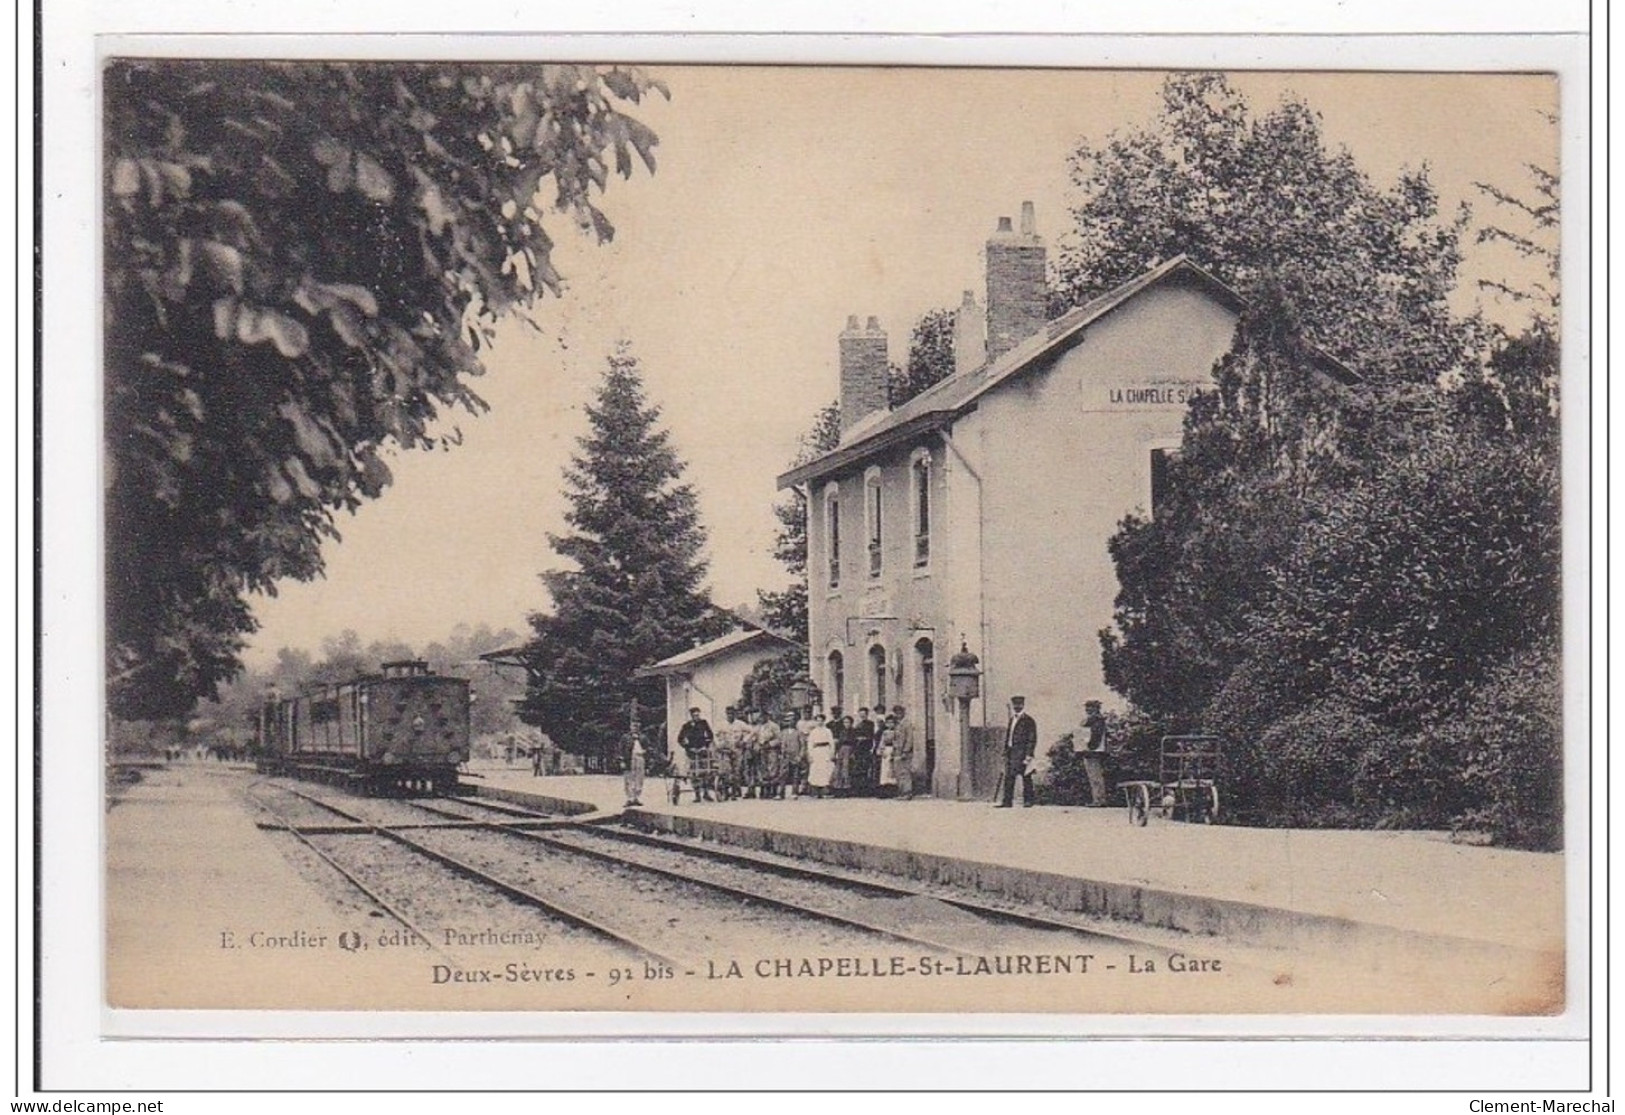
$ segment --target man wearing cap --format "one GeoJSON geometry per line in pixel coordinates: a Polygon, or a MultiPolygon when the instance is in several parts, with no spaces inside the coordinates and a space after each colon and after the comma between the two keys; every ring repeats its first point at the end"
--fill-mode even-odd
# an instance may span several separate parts
{"type": "Polygon", "coordinates": [[[1037,742],[1037,728],[1035,719],[1026,712],[1024,696],[1012,696],[1010,700],[1011,716],[1007,732],[1006,755],[1006,769],[1002,784],[1002,794],[996,808],[1008,808],[1012,806],[1015,780],[1020,777],[1023,789],[1023,807],[1034,805],[1034,788],[1032,772],[1032,762],[1037,742]]]}
{"type": "Polygon", "coordinates": [[[714,742],[714,733],[708,722],[703,718],[699,706],[688,709],[689,719],[680,727],[677,741],[687,760],[687,770],[694,779],[693,787],[698,800],[713,800],[714,796],[710,784],[710,750],[714,742]]]}
{"type": "Polygon", "coordinates": [[[1091,805],[1097,807],[1107,806],[1104,761],[1106,749],[1107,725],[1102,712],[1102,703],[1096,699],[1085,702],[1085,715],[1081,727],[1083,744],[1081,756],[1090,787],[1091,805]]]}
{"type": "Polygon", "coordinates": [[[732,705],[725,709],[726,724],[715,735],[717,795],[720,801],[738,798],[740,786],[740,769],[743,735],[748,728],[738,717],[738,710],[732,705]]]}

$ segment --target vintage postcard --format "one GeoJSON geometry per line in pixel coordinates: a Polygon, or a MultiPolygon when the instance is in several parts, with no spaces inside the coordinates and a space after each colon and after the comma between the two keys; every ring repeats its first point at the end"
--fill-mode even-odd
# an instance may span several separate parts
{"type": "Polygon", "coordinates": [[[1565,376],[1560,137],[1571,102],[1555,74],[599,64],[538,59],[336,61],[107,55],[100,66],[106,634],[105,1005],[112,1010],[769,1012],[1551,1018],[1575,1005],[1570,873],[1581,669],[1566,652],[1562,446],[1584,377],[1565,376]]]}

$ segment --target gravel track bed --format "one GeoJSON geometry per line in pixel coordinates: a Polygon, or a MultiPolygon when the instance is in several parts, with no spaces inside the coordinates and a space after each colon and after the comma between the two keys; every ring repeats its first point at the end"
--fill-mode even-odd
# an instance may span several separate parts
{"type": "Polygon", "coordinates": [[[532,891],[628,934],[669,957],[700,962],[715,956],[841,953],[848,956],[888,956],[898,951],[899,943],[877,935],[775,910],[722,894],[699,883],[690,884],[662,878],[636,868],[608,864],[547,847],[514,834],[457,830],[415,832],[412,838],[532,891]]]}
{"type": "MultiPolygon", "coordinates": [[[[295,825],[344,824],[347,820],[336,812],[301,797],[292,789],[280,782],[269,780],[251,784],[244,790],[251,804],[259,804],[275,810],[280,817],[295,825]]],[[[340,808],[347,808],[347,802],[334,802],[340,808]]],[[[265,819],[274,819],[267,813],[265,819]]]]}
{"type": "Polygon", "coordinates": [[[573,957],[585,949],[607,961],[626,961],[627,951],[586,930],[561,922],[488,886],[463,877],[388,838],[366,834],[311,836],[311,842],[391,903],[434,941],[460,960],[479,960],[470,948],[446,940],[447,929],[463,933],[527,933],[535,937],[522,948],[568,949],[573,957]]]}
{"type": "MultiPolygon", "coordinates": [[[[910,878],[862,867],[842,866],[835,870],[854,879],[884,886],[903,886],[929,895],[968,901],[997,910],[1043,918],[1067,924],[1080,934],[1097,934],[1116,939],[1126,934],[1136,937],[1147,935],[1146,946],[1176,944],[1189,936],[1176,930],[1157,930],[1138,924],[1126,924],[1082,913],[1013,899],[997,893],[910,878]]],[[[699,848],[729,851],[749,851],[751,855],[791,866],[823,867],[827,865],[761,849],[735,849],[726,844],[690,836],[623,826],[592,826],[612,833],[618,828],[644,835],[654,835],[666,840],[699,848]]]]}
{"type": "Polygon", "coordinates": [[[427,819],[451,819],[443,815],[454,813],[467,820],[511,823],[549,819],[549,815],[536,810],[533,817],[509,811],[518,807],[503,808],[476,802],[436,799],[425,802],[406,802],[420,808],[427,819]],[[439,812],[430,813],[429,807],[439,812]]]}
{"type": "Polygon", "coordinates": [[[773,898],[863,920],[872,925],[911,934],[970,951],[1062,951],[1088,941],[1085,932],[1050,931],[991,920],[933,898],[868,894],[837,883],[787,877],[744,865],[731,864],[674,849],[665,849],[636,844],[584,826],[574,829],[554,830],[547,835],[564,843],[606,851],[632,861],[681,872],[698,880],[711,880],[773,898]]]}

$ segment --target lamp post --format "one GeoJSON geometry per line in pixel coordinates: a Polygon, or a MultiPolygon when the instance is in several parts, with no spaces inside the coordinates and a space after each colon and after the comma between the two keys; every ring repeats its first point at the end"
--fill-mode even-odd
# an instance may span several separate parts
{"type": "Polygon", "coordinates": [[[961,650],[951,657],[947,672],[949,695],[958,702],[960,755],[959,764],[959,787],[962,792],[972,771],[972,759],[969,736],[970,714],[970,702],[980,697],[980,683],[981,673],[978,656],[968,650],[968,646],[963,636],[961,650]]]}
{"type": "Polygon", "coordinates": [[[801,675],[789,686],[789,694],[792,705],[796,710],[799,717],[805,718],[813,705],[821,696],[820,688],[806,675],[801,675]]]}

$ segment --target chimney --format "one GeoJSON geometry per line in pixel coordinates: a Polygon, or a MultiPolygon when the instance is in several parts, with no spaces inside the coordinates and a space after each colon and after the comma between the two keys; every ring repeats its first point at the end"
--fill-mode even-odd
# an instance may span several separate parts
{"type": "Polygon", "coordinates": [[[1047,322],[1046,251],[1044,242],[1036,233],[1033,203],[1022,203],[1020,232],[1013,230],[1010,218],[1000,217],[997,230],[986,244],[987,272],[987,319],[986,346],[988,359],[996,359],[1041,330],[1047,322]]]}
{"type": "Polygon", "coordinates": [[[840,361],[840,421],[843,434],[860,420],[872,413],[888,407],[888,350],[887,335],[881,330],[877,317],[869,316],[865,327],[860,329],[857,315],[851,315],[839,339],[840,361]]]}
{"type": "Polygon", "coordinates": [[[976,301],[973,290],[964,290],[961,304],[955,313],[953,343],[955,375],[978,369],[986,360],[985,321],[982,309],[976,301]]]}

